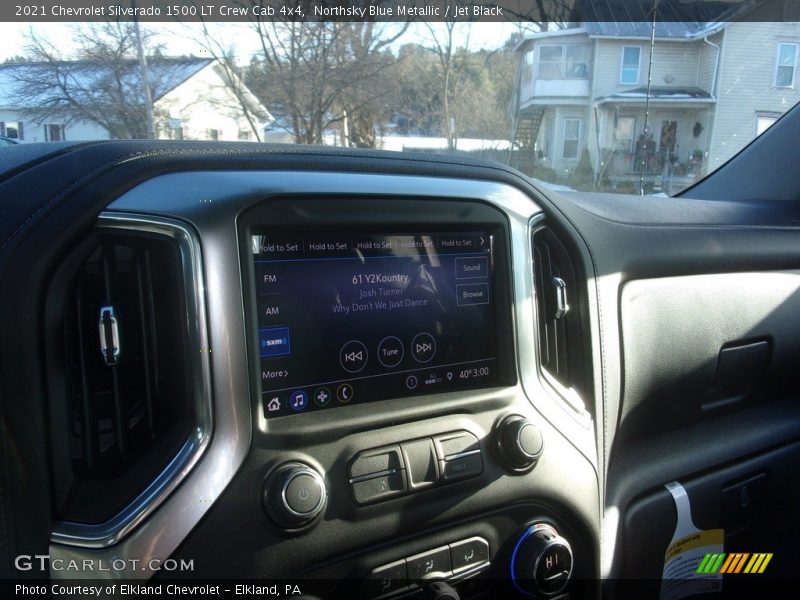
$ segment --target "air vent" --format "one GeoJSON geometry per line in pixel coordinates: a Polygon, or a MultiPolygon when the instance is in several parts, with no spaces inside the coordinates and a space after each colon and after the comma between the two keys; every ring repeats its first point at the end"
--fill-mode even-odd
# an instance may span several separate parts
{"type": "MultiPolygon", "coordinates": [[[[541,368],[567,390],[574,390],[579,396],[586,397],[585,359],[578,292],[578,280],[574,266],[566,249],[549,228],[542,227],[534,231],[532,236],[539,342],[539,358],[541,368]]],[[[582,401],[573,397],[571,403],[580,405],[576,408],[583,408],[582,401]]]]}
{"type": "MultiPolygon", "coordinates": [[[[198,410],[197,398],[204,396],[193,376],[193,354],[197,349],[191,326],[197,321],[187,300],[192,294],[180,241],[152,233],[99,228],[92,240],[70,257],[55,282],[50,298],[62,297],[61,311],[53,310],[51,330],[61,321],[63,353],[50,352],[52,360],[63,367],[64,394],[51,393],[51,421],[56,517],[74,534],[84,525],[100,537],[112,535],[115,542],[120,529],[141,518],[149,503],[172,482],[164,475],[198,446],[198,431],[203,431],[203,412],[198,410]]],[[[85,545],[93,545],[91,533],[85,545]]]]}

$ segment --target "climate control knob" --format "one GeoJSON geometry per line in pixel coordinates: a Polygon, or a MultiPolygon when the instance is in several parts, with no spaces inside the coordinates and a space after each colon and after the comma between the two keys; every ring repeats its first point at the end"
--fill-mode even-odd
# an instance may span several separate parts
{"type": "Polygon", "coordinates": [[[516,471],[525,471],[531,468],[541,456],[543,449],[543,439],[539,428],[527,419],[519,415],[510,415],[502,420],[497,427],[496,435],[499,451],[508,467],[516,471]]]}
{"type": "Polygon", "coordinates": [[[550,596],[560,593],[566,587],[572,573],[573,557],[569,543],[559,535],[555,528],[545,523],[535,523],[522,534],[517,542],[512,555],[511,573],[514,586],[522,593],[530,595],[550,596]]]}
{"type": "Polygon", "coordinates": [[[306,464],[291,461],[282,465],[275,470],[264,483],[262,490],[262,505],[274,522],[285,529],[297,529],[310,523],[323,511],[327,498],[327,494],[323,478],[319,472],[306,464]]]}

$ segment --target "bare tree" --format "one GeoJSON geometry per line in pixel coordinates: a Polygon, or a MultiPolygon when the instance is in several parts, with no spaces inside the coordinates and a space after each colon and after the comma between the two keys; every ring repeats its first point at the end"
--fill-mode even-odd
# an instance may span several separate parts
{"type": "Polygon", "coordinates": [[[335,125],[345,124],[353,145],[375,145],[374,124],[380,116],[380,99],[392,91],[379,83],[384,80],[386,71],[395,60],[385,49],[405,32],[407,25],[393,24],[265,20],[255,17],[251,25],[258,36],[261,52],[252,60],[247,76],[247,82],[261,97],[274,113],[283,117],[296,142],[303,144],[322,144],[325,130],[335,125]]]}
{"type": "MultiPolygon", "coordinates": [[[[75,26],[72,30],[77,60],[67,61],[54,43],[29,30],[25,50],[27,62],[8,67],[15,85],[14,103],[24,108],[27,117],[43,123],[52,120],[68,123],[79,121],[92,122],[106,129],[112,138],[147,138],[148,134],[146,110],[138,68],[136,34],[133,23],[106,23],[75,26]]],[[[158,88],[163,82],[151,81],[152,88],[158,88]]],[[[157,50],[150,62],[156,62],[160,59],[157,50]]]]}
{"type": "Polygon", "coordinates": [[[342,115],[347,115],[348,145],[360,147],[376,147],[376,126],[389,117],[386,99],[397,91],[394,76],[394,67],[398,59],[385,49],[400,38],[406,31],[408,24],[396,25],[362,22],[338,23],[340,29],[336,46],[336,64],[340,74],[349,74],[344,81],[339,81],[339,103],[342,108],[342,115]]]}
{"type": "MultiPolygon", "coordinates": [[[[268,119],[271,115],[265,114],[258,100],[244,82],[244,75],[240,67],[237,55],[233,47],[223,42],[223,36],[211,29],[206,21],[202,21],[200,35],[196,35],[191,38],[206,51],[215,61],[215,65],[232,97],[226,94],[222,96],[232,102],[225,101],[219,108],[241,115],[246,121],[250,131],[258,142],[262,141],[261,123],[268,119]]],[[[209,98],[210,103],[214,102],[214,98],[209,98]]]]}
{"type": "Polygon", "coordinates": [[[456,114],[454,110],[454,99],[459,94],[463,71],[469,52],[469,27],[460,45],[456,35],[460,33],[457,21],[450,20],[443,23],[443,31],[430,23],[425,23],[430,34],[431,44],[428,48],[435,54],[439,62],[442,106],[443,129],[447,142],[447,148],[450,152],[455,149],[457,144],[456,127],[456,114]]]}

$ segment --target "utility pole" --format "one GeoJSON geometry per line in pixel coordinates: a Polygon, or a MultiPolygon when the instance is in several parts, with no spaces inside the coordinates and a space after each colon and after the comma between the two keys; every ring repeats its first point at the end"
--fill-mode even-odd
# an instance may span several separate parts
{"type": "MultiPolygon", "coordinates": [[[[149,82],[148,73],[147,62],[143,47],[139,23],[138,18],[134,17],[134,27],[136,39],[137,53],[142,82],[147,124],[147,137],[150,139],[156,139],[153,109],[153,104],[151,90],[149,82]]],[[[135,9],[135,0],[133,0],[132,4],[135,9]]]]}

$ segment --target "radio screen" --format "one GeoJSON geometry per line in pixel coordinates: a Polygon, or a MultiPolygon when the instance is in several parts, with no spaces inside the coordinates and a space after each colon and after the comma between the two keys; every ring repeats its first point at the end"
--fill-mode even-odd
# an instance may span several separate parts
{"type": "Polygon", "coordinates": [[[311,234],[282,232],[252,235],[258,318],[258,342],[263,409],[267,418],[314,411],[391,398],[489,386],[496,381],[496,347],[493,296],[493,237],[485,232],[311,234]]]}

